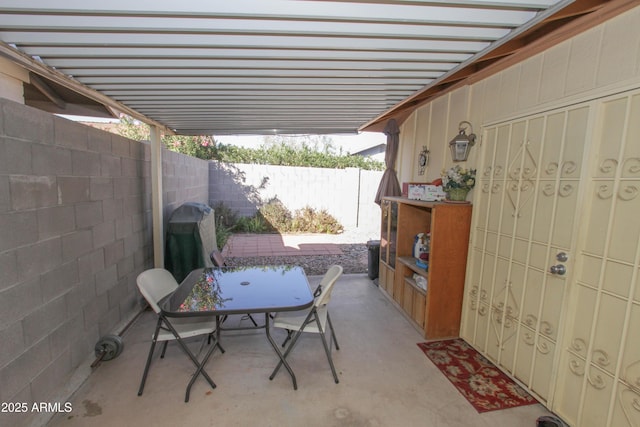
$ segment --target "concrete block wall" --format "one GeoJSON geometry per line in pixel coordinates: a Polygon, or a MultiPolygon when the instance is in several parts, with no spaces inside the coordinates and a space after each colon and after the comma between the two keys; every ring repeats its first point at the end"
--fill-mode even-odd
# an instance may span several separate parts
{"type": "Polygon", "coordinates": [[[351,229],[380,223],[380,207],[373,202],[383,171],[363,171],[356,168],[334,169],[264,165],[224,164],[217,162],[210,162],[209,189],[209,203],[212,207],[221,202],[242,216],[253,216],[262,202],[277,196],[292,212],[308,205],[317,210],[325,209],[337,219],[346,228],[351,229]]]}
{"type": "MultiPolygon", "coordinates": [[[[0,99],[0,344],[0,402],[50,402],[59,400],[65,385],[73,373],[91,362],[95,344],[102,335],[118,332],[140,308],[135,279],[140,272],[152,265],[150,146],[86,126],[4,99],[0,99]]],[[[204,161],[165,151],[163,183],[166,213],[185,201],[208,202],[208,164],[204,161]]],[[[0,414],[0,425],[26,425],[34,414],[25,416],[0,414]]]]}
{"type": "Polygon", "coordinates": [[[165,230],[171,213],[178,207],[185,202],[192,201],[208,204],[209,200],[209,166],[207,161],[163,149],[163,209],[165,230]]]}

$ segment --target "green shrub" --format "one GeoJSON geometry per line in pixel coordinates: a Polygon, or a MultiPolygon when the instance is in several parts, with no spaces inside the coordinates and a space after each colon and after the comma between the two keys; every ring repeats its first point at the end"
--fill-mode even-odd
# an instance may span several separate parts
{"type": "MultiPolygon", "coordinates": [[[[330,136],[324,135],[291,136],[279,135],[266,137],[263,145],[258,148],[249,148],[241,147],[230,144],[222,144],[216,141],[210,136],[162,135],[162,141],[169,150],[207,160],[216,160],[226,163],[261,164],[343,169],[349,167],[359,168],[365,170],[385,170],[385,163],[367,157],[344,154],[341,150],[336,153],[330,136]]],[[[148,126],[126,115],[121,115],[116,132],[121,135],[134,140],[150,140],[150,132],[148,126]]]]}
{"type": "Polygon", "coordinates": [[[211,156],[206,158],[228,163],[258,164],[309,167],[342,169],[350,167],[359,168],[365,170],[385,170],[385,163],[358,155],[348,155],[317,151],[308,145],[297,146],[291,146],[284,143],[273,144],[269,146],[262,146],[256,149],[216,143],[208,152],[211,156]]]}
{"type": "Polygon", "coordinates": [[[221,202],[219,202],[213,207],[215,216],[216,236],[216,243],[219,250],[222,251],[232,233],[233,228],[237,219],[237,213],[232,210],[221,202]]]}
{"type": "Polygon", "coordinates": [[[284,205],[281,201],[276,198],[274,198],[266,204],[260,207],[258,215],[262,217],[270,231],[277,231],[281,233],[290,231],[292,218],[291,213],[284,205]]]}
{"type": "Polygon", "coordinates": [[[232,233],[231,229],[221,226],[216,225],[216,243],[219,250],[222,251],[232,233]]]}
{"type": "Polygon", "coordinates": [[[238,218],[234,231],[238,232],[257,233],[262,233],[269,230],[269,226],[265,222],[263,218],[259,215],[255,215],[251,217],[242,217],[238,218]]]}
{"type": "Polygon", "coordinates": [[[331,215],[325,210],[316,211],[312,207],[307,206],[296,211],[292,223],[292,230],[298,232],[337,234],[345,230],[342,225],[331,215]]]}
{"type": "Polygon", "coordinates": [[[236,223],[238,219],[238,214],[222,202],[219,202],[213,207],[216,218],[216,227],[220,227],[219,226],[231,229],[236,223]]]}
{"type": "Polygon", "coordinates": [[[280,200],[276,198],[263,205],[253,217],[239,217],[237,213],[232,211],[222,203],[218,203],[215,208],[216,222],[216,234],[218,247],[221,251],[231,234],[235,232],[257,233],[274,232],[285,233],[289,232],[338,234],[344,231],[343,226],[330,214],[325,210],[316,211],[314,208],[307,206],[296,211],[293,216],[280,200]]]}

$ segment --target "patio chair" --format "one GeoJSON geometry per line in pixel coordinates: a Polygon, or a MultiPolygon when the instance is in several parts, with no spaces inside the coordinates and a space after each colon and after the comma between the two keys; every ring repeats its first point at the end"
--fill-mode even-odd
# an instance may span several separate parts
{"type": "MultiPolygon", "coordinates": [[[[155,348],[157,342],[164,342],[161,358],[164,358],[168,342],[172,340],[177,340],[184,352],[192,361],[197,368],[196,375],[201,372],[212,388],[216,388],[215,384],[202,368],[216,346],[223,350],[216,341],[200,363],[184,343],[183,339],[204,335],[208,337],[208,343],[211,344],[211,340],[216,329],[216,317],[197,317],[173,318],[169,319],[163,315],[158,303],[163,298],[176,290],[178,285],[173,276],[169,271],[159,268],[143,271],[137,278],[137,284],[138,288],[150,306],[158,316],[156,327],[153,336],[138,394],[142,395],[155,348]]],[[[188,395],[184,401],[188,401],[188,395]]]]}
{"type": "MultiPolygon", "coordinates": [[[[339,382],[333,362],[331,354],[332,343],[335,343],[336,350],[340,349],[335,334],[327,306],[330,300],[333,287],[343,272],[343,268],[338,265],[333,265],[328,270],[323,277],[314,294],[320,293],[316,297],[314,303],[309,309],[293,312],[281,312],[277,313],[273,321],[273,327],[287,329],[287,336],[282,345],[284,348],[289,339],[291,341],[283,356],[285,358],[289,355],[303,332],[318,333],[322,341],[324,348],[335,382],[339,382]],[[325,336],[327,323],[331,334],[329,343],[328,344],[325,336]]],[[[269,378],[273,379],[282,365],[280,361],[269,378]]]]}
{"type": "MultiPolygon", "coordinates": [[[[213,263],[216,267],[224,267],[228,265],[222,254],[215,248],[210,254],[210,258],[213,263]]],[[[257,323],[250,313],[249,313],[242,317],[242,319],[248,319],[252,322],[255,327],[259,327],[257,323]]],[[[225,315],[222,319],[220,323],[224,323],[228,316],[225,315]]]]}

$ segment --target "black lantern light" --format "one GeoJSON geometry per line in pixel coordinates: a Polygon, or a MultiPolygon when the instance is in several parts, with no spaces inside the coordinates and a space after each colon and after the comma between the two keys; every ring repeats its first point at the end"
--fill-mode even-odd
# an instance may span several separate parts
{"type": "Polygon", "coordinates": [[[472,125],[467,121],[461,121],[459,124],[459,134],[450,141],[449,143],[452,159],[455,162],[466,161],[471,147],[475,144],[476,136],[473,132],[472,125]],[[466,135],[466,125],[470,128],[470,135],[466,135]]]}

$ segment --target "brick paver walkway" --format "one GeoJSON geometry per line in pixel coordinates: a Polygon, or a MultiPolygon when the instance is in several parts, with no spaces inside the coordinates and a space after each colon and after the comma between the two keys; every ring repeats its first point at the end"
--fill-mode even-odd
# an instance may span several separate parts
{"type": "Polygon", "coordinates": [[[268,256],[291,256],[314,255],[339,255],[343,253],[338,246],[339,243],[343,243],[337,236],[321,234],[282,235],[276,234],[236,234],[231,236],[223,251],[224,257],[245,257],[268,256]]]}

